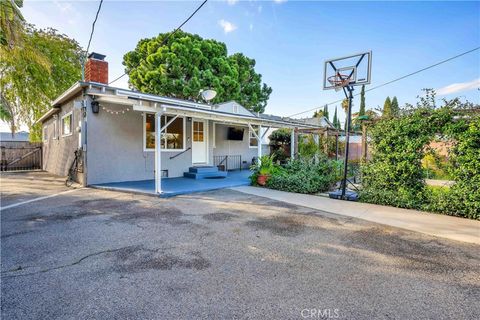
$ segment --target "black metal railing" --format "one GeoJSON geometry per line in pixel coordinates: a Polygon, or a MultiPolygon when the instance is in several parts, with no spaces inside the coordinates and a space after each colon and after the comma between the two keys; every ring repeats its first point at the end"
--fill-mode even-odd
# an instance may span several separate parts
{"type": "Polygon", "coordinates": [[[188,147],[187,149],[175,155],[170,157],[169,159],[173,159],[177,157],[190,150],[191,148],[192,147],[188,147]]]}
{"type": "Polygon", "coordinates": [[[242,170],[242,160],[241,155],[223,155],[221,156],[214,156],[213,159],[213,164],[219,168],[219,170],[223,171],[238,170],[242,170]]]}

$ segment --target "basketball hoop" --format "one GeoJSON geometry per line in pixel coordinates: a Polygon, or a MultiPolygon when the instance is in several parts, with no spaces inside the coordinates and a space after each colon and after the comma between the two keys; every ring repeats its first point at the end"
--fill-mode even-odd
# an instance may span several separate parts
{"type": "Polygon", "coordinates": [[[372,51],[361,53],[343,57],[326,60],[324,64],[323,90],[335,89],[335,91],[339,91],[343,89],[348,104],[346,121],[345,136],[345,152],[343,176],[342,182],[339,190],[334,192],[329,193],[330,198],[356,201],[359,197],[355,192],[347,191],[347,177],[348,169],[350,130],[353,94],[354,87],[370,84],[371,80],[371,71],[372,51]]]}
{"type": "Polygon", "coordinates": [[[344,74],[340,74],[338,73],[336,74],[328,77],[327,80],[333,87],[336,91],[338,91],[350,84],[350,76],[344,74]]]}

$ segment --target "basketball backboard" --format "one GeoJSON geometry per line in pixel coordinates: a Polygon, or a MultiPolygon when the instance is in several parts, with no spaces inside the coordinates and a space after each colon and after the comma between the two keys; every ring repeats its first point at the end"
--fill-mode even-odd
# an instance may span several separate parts
{"type": "Polygon", "coordinates": [[[372,53],[371,51],[328,60],[325,61],[324,69],[323,90],[334,89],[338,90],[348,85],[351,86],[356,86],[369,84],[371,80],[371,72],[372,53]]]}

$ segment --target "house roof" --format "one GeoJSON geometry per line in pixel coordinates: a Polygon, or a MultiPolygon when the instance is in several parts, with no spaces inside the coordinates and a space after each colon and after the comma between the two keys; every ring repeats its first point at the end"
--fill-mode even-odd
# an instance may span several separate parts
{"type": "MultiPolygon", "coordinates": [[[[249,112],[236,113],[227,111],[221,107],[233,102],[229,102],[213,105],[186,100],[155,95],[132,90],[113,87],[103,84],[87,82],[77,82],[51,103],[52,108],[39,118],[37,122],[43,122],[59,111],[61,106],[81,93],[95,97],[97,101],[118,104],[123,104],[132,105],[135,111],[151,112],[157,110],[152,107],[143,105],[142,102],[153,104],[156,108],[161,107],[184,112],[194,112],[197,114],[202,114],[221,117],[224,119],[251,121],[263,125],[282,126],[308,128],[317,128],[322,127],[321,124],[313,123],[308,123],[303,119],[296,119],[264,114],[257,114],[249,111],[242,106],[241,107],[249,112]]],[[[241,105],[235,102],[236,105],[241,105]]]]}

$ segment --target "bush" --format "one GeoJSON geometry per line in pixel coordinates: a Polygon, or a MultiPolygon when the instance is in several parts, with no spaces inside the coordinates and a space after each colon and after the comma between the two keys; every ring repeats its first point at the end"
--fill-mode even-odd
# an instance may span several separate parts
{"type": "Polygon", "coordinates": [[[480,117],[476,116],[466,117],[464,113],[459,113],[461,108],[454,104],[459,101],[453,101],[440,108],[422,106],[404,113],[401,117],[393,119],[383,119],[374,124],[370,129],[372,148],[372,161],[361,166],[362,176],[362,189],[360,193],[360,200],[366,202],[436,212],[475,219],[480,219],[480,117]],[[451,163],[442,165],[438,173],[455,181],[454,185],[449,188],[436,188],[425,185],[422,160],[425,165],[425,156],[428,150],[428,144],[439,136],[453,143],[449,156],[451,163]]]}
{"type": "Polygon", "coordinates": [[[480,220],[480,117],[472,121],[468,125],[457,124],[452,135],[457,142],[451,152],[452,168],[450,173],[455,181],[455,184],[451,187],[448,197],[449,212],[454,215],[468,217],[468,218],[480,220]]]}
{"type": "Polygon", "coordinates": [[[325,157],[321,157],[317,163],[313,160],[309,160],[303,159],[290,161],[285,167],[278,170],[273,174],[267,182],[267,187],[278,190],[299,193],[314,193],[326,191],[330,189],[338,179],[340,168],[340,162],[329,160],[325,157]]]}

